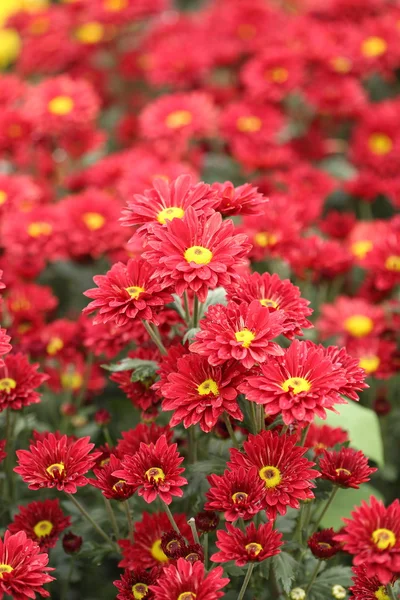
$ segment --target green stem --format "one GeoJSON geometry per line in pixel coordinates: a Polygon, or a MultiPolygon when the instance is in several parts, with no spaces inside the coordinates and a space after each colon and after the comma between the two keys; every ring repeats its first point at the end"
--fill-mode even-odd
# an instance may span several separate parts
{"type": "Polygon", "coordinates": [[[288,429],[288,425],[284,425],[282,428],[281,433],[281,435],[285,435],[287,433],[288,429]]]}
{"type": "Polygon", "coordinates": [[[134,527],[132,517],[128,500],[127,500],[123,502],[123,504],[127,518],[128,528],[128,536],[131,542],[133,543],[133,533],[134,527]]]}
{"type": "Polygon", "coordinates": [[[146,330],[150,337],[157,347],[162,355],[166,355],[168,353],[167,352],[160,338],[151,326],[151,325],[148,321],[142,320],[142,322],[146,330]]]}
{"type": "Polygon", "coordinates": [[[180,531],[170,510],[168,505],[162,500],[161,500],[168,518],[172,527],[175,531],[176,533],[180,534],[180,531]]]}
{"type": "Polygon", "coordinates": [[[185,319],[188,326],[190,325],[190,315],[189,304],[188,299],[187,292],[186,290],[183,294],[183,301],[184,305],[185,319]]]}
{"type": "Polygon", "coordinates": [[[82,385],[76,398],[76,405],[78,409],[81,406],[85,398],[86,393],[90,378],[94,361],[94,356],[93,352],[89,351],[87,358],[87,362],[85,368],[84,378],[82,384],[82,385]]]}
{"type": "Polygon", "coordinates": [[[318,561],[318,562],[313,572],[310,580],[305,591],[305,597],[307,598],[309,592],[317,577],[321,565],[321,561],[318,561]]]}
{"type": "Polygon", "coordinates": [[[208,570],[208,533],[204,533],[203,538],[203,543],[204,557],[204,561],[205,569],[208,570]]]}
{"type": "Polygon", "coordinates": [[[256,410],[256,406],[254,402],[250,401],[250,408],[252,420],[253,429],[253,433],[256,434],[258,433],[258,427],[256,410]]]}
{"type": "Polygon", "coordinates": [[[197,446],[196,433],[195,426],[190,426],[187,431],[188,437],[188,460],[189,464],[193,464],[196,462],[197,458],[197,446]]]}
{"type": "Polygon", "coordinates": [[[386,588],[387,590],[387,595],[389,596],[390,600],[398,600],[394,591],[394,587],[392,585],[388,584],[386,588]]]}
{"type": "Polygon", "coordinates": [[[258,432],[259,432],[265,429],[265,410],[263,405],[257,405],[256,407],[256,411],[258,419],[258,432]]]}
{"type": "Polygon", "coordinates": [[[294,540],[300,541],[299,542],[301,546],[302,544],[302,535],[303,527],[305,512],[305,508],[306,504],[302,503],[296,526],[296,528],[294,534],[294,540]]]}
{"type": "Polygon", "coordinates": [[[241,589],[239,593],[238,598],[237,600],[242,600],[243,598],[251,578],[255,563],[249,563],[249,566],[241,589]]]}
{"type": "Polygon", "coordinates": [[[7,454],[5,461],[5,468],[7,483],[9,497],[11,505],[13,504],[14,498],[15,486],[15,482],[13,468],[14,446],[14,429],[16,418],[9,407],[6,411],[6,425],[5,432],[6,446],[5,450],[7,454]]]}
{"type": "Polygon", "coordinates": [[[239,525],[243,532],[244,533],[246,533],[246,526],[243,518],[241,517],[239,517],[238,521],[239,525]]]}
{"type": "Polygon", "coordinates": [[[105,440],[110,448],[113,448],[113,442],[109,432],[109,430],[107,426],[103,426],[103,431],[105,440]]]}
{"type": "Polygon", "coordinates": [[[229,416],[225,411],[223,414],[224,421],[231,439],[233,444],[235,448],[239,449],[240,446],[235,435],[229,416]]]}
{"type": "Polygon", "coordinates": [[[67,495],[69,498],[78,509],[81,513],[90,523],[102,538],[111,546],[114,551],[117,550],[119,553],[119,549],[117,546],[106,533],[94,520],[89,514],[86,510],[74,496],[73,494],[67,493],[67,495]]]}
{"type": "Polygon", "coordinates": [[[110,500],[103,496],[104,501],[107,513],[111,523],[115,536],[117,539],[120,537],[120,533],[118,525],[113,508],[112,507],[110,500]]]}
{"type": "Polygon", "coordinates": [[[69,589],[73,572],[75,564],[75,558],[77,558],[73,555],[70,559],[70,565],[67,577],[64,582],[63,588],[61,592],[61,600],[67,600],[68,594],[69,589]]]}
{"type": "Polygon", "coordinates": [[[304,446],[305,441],[307,437],[308,432],[311,424],[308,425],[308,426],[303,429],[300,441],[300,446],[304,446]]]}
{"type": "Polygon", "coordinates": [[[195,295],[194,298],[193,306],[192,325],[193,329],[198,327],[199,315],[199,308],[200,304],[197,295],[195,295]]]}
{"type": "Polygon", "coordinates": [[[188,521],[188,523],[191,529],[195,543],[200,545],[200,542],[196,526],[195,520],[192,516],[188,521]]]}
{"type": "Polygon", "coordinates": [[[339,488],[335,485],[320,515],[317,519],[316,523],[314,525],[312,532],[313,533],[317,530],[322,520],[334,499],[337,493],[339,488]]]}

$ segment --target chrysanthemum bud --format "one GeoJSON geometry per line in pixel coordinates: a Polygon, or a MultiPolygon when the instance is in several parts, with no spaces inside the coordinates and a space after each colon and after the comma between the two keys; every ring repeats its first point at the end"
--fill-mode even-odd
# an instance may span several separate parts
{"type": "Polygon", "coordinates": [[[304,589],[298,587],[291,590],[291,591],[289,595],[291,600],[303,600],[306,598],[306,594],[304,589]]]}
{"type": "Polygon", "coordinates": [[[332,588],[332,596],[337,600],[342,600],[346,598],[346,590],[343,586],[339,585],[334,585],[332,588]]]}
{"type": "Polygon", "coordinates": [[[218,527],[219,521],[219,517],[216,512],[210,511],[203,511],[198,513],[195,519],[196,526],[199,533],[207,533],[213,531],[218,527]]]}
{"type": "Polygon", "coordinates": [[[97,410],[94,416],[95,423],[99,426],[105,426],[109,424],[111,420],[111,414],[105,409],[101,409],[97,410]]]}
{"type": "Polygon", "coordinates": [[[67,532],[63,537],[62,543],[64,551],[68,554],[73,554],[78,553],[82,545],[83,541],[82,537],[76,535],[71,532],[67,532]]]}

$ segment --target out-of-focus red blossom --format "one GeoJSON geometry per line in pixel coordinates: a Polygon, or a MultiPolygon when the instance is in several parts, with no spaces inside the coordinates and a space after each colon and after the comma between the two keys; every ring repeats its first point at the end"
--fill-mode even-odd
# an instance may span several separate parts
{"type": "Polygon", "coordinates": [[[219,551],[211,556],[211,560],[218,562],[228,562],[234,559],[236,566],[243,566],[251,562],[260,562],[279,553],[282,542],[282,534],[278,531],[274,530],[272,522],[262,524],[257,528],[253,522],[246,527],[245,532],[228,523],[226,525],[227,531],[221,530],[217,530],[217,540],[216,545],[219,551]]]}
{"type": "Polygon", "coordinates": [[[268,199],[259,192],[256,187],[250,184],[246,184],[236,187],[229,181],[224,183],[214,182],[212,188],[217,192],[219,201],[215,209],[225,216],[238,215],[255,215],[262,214],[264,205],[268,203],[268,199]]]}
{"type": "Polygon", "coordinates": [[[108,462],[102,467],[94,469],[96,480],[89,479],[88,482],[93,486],[101,490],[102,493],[105,498],[114,500],[125,501],[134,494],[135,488],[122,479],[121,479],[112,475],[117,470],[121,468],[121,461],[116,456],[111,454],[108,462]]]}
{"type": "Polygon", "coordinates": [[[389,600],[389,597],[386,592],[386,586],[384,586],[377,576],[368,576],[366,567],[362,566],[353,568],[353,585],[349,588],[352,594],[353,600],[375,600],[379,598],[382,600],[389,600]]]}
{"type": "Polygon", "coordinates": [[[11,339],[11,337],[6,333],[6,329],[0,328],[0,367],[4,366],[4,361],[1,357],[10,352],[12,348],[11,344],[9,343],[11,339]]]}
{"type": "Polygon", "coordinates": [[[371,474],[377,471],[377,469],[369,467],[367,458],[362,451],[357,451],[351,448],[341,448],[339,451],[325,450],[319,462],[319,467],[322,479],[330,480],[334,485],[345,488],[353,488],[358,489],[361,484],[369,481],[371,474]]]}
{"type": "Polygon", "coordinates": [[[117,600],[132,600],[132,598],[138,598],[142,600],[152,600],[154,597],[154,593],[149,588],[150,585],[155,584],[157,580],[158,571],[155,567],[150,573],[144,570],[132,570],[126,569],[119,579],[113,582],[116,588],[118,589],[117,600]]]}
{"type": "Polygon", "coordinates": [[[97,425],[102,426],[107,426],[111,421],[111,415],[109,411],[105,409],[100,409],[98,410],[97,410],[94,416],[94,420],[97,425]]]}
{"type": "Polygon", "coordinates": [[[24,531],[28,538],[36,542],[43,551],[55,547],[61,533],[72,524],[69,516],[65,516],[59,504],[59,499],[49,500],[36,501],[24,506],[19,506],[19,513],[17,513],[8,528],[11,533],[16,533],[19,531],[24,531]]]}
{"type": "Polygon", "coordinates": [[[333,240],[325,240],[315,235],[305,238],[300,238],[292,245],[286,248],[284,254],[292,269],[296,275],[302,279],[306,279],[310,277],[313,281],[318,282],[322,280],[332,280],[336,277],[349,271],[352,268],[353,258],[348,249],[342,245],[339,241],[333,240]]]}
{"type": "Polygon", "coordinates": [[[69,554],[73,554],[78,553],[81,547],[83,542],[83,538],[79,536],[74,534],[70,531],[63,536],[62,543],[63,548],[65,553],[69,554]]]}
{"type": "Polygon", "coordinates": [[[7,452],[5,452],[6,444],[6,440],[0,440],[0,463],[6,458],[7,454],[7,452]]]}
{"type": "Polygon", "coordinates": [[[332,304],[323,304],[321,307],[321,313],[317,323],[317,328],[320,334],[321,338],[325,339],[334,336],[340,336],[340,341],[346,341],[352,338],[363,338],[369,336],[375,336],[383,331],[385,324],[385,314],[383,308],[379,306],[375,306],[364,300],[359,298],[350,298],[343,296],[338,296],[332,304]]]}
{"type": "Polygon", "coordinates": [[[30,364],[27,357],[20,353],[16,354],[9,354],[4,360],[3,366],[0,366],[0,412],[8,408],[15,410],[19,410],[23,407],[40,402],[40,394],[35,390],[40,386],[48,379],[47,375],[38,372],[39,364],[30,364]]]}
{"type": "Polygon", "coordinates": [[[335,531],[331,528],[329,529],[324,529],[315,533],[308,539],[307,544],[314,556],[321,560],[326,560],[331,558],[337,554],[341,549],[341,544],[335,540],[335,531]]]}
{"type": "Polygon", "coordinates": [[[77,492],[77,487],[86,486],[89,481],[85,476],[94,465],[100,453],[91,451],[95,445],[89,442],[90,437],[85,437],[74,440],[64,435],[59,437],[49,432],[44,438],[31,444],[29,450],[17,450],[18,466],[14,469],[28,485],[29,489],[36,490],[43,488],[56,488],[72,494],[77,492]]]}
{"type": "Polygon", "coordinates": [[[133,455],[138,451],[142,442],[148,445],[151,443],[155,443],[161,436],[165,436],[168,443],[170,443],[172,438],[173,432],[168,426],[161,426],[155,423],[149,425],[141,423],[133,429],[126,431],[121,431],[122,439],[118,440],[117,447],[118,455],[122,457],[125,455],[133,455]]]}
{"type": "Polygon", "coordinates": [[[344,239],[351,233],[357,222],[354,214],[332,210],[319,222],[319,226],[322,232],[329,236],[339,239],[344,239]]]}
{"type": "Polygon", "coordinates": [[[305,446],[312,449],[316,456],[320,456],[326,449],[335,447],[336,445],[343,444],[349,441],[348,433],[344,429],[338,428],[334,428],[325,424],[320,426],[313,423],[311,423],[304,443],[305,446]]]}

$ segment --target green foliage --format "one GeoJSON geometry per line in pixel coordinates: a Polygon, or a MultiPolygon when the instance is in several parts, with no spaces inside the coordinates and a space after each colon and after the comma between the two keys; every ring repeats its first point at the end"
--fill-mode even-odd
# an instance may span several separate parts
{"type": "Polygon", "coordinates": [[[338,529],[344,525],[342,518],[348,518],[355,507],[359,506],[363,500],[369,502],[370,497],[374,496],[378,499],[383,499],[382,495],[374,488],[368,484],[364,484],[358,489],[340,489],[337,493],[335,498],[321,522],[322,527],[333,527],[334,529],[338,529]]]}
{"type": "Polygon", "coordinates": [[[138,381],[143,382],[150,380],[154,380],[156,376],[156,372],[158,368],[158,363],[151,360],[125,358],[119,362],[106,365],[102,365],[103,368],[112,372],[121,372],[129,370],[132,370],[131,381],[136,382],[138,381]]]}
{"type": "MultiPolygon", "coordinates": [[[[317,578],[310,591],[308,597],[309,600],[325,600],[328,598],[332,598],[332,589],[334,585],[340,585],[347,588],[352,584],[351,575],[352,572],[350,567],[335,566],[324,570],[317,578]]],[[[306,582],[300,587],[306,587],[306,582]]]]}
{"type": "Polygon", "coordinates": [[[291,555],[284,551],[272,558],[272,569],[278,583],[280,583],[284,591],[288,594],[292,587],[292,583],[296,575],[298,567],[298,563],[291,555]]]}

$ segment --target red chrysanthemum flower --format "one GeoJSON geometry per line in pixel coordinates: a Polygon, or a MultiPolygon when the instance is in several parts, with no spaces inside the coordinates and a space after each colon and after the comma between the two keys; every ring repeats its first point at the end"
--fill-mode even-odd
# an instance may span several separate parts
{"type": "Polygon", "coordinates": [[[23,407],[40,402],[40,394],[34,390],[47,380],[49,376],[37,372],[39,365],[38,363],[30,364],[27,357],[21,353],[8,355],[4,360],[4,364],[0,368],[0,413],[7,408],[15,410],[19,410],[23,407]]]}
{"type": "Polygon", "coordinates": [[[270,431],[264,431],[257,435],[250,435],[247,441],[243,443],[244,454],[236,449],[231,449],[231,460],[227,466],[233,471],[240,467],[248,469],[256,466],[260,479],[265,483],[264,496],[268,517],[273,520],[278,513],[284,516],[288,507],[299,508],[299,500],[313,499],[315,494],[311,491],[315,486],[313,480],[319,477],[319,473],[311,468],[316,464],[303,457],[307,449],[296,445],[296,436],[281,436],[270,431]]]}
{"type": "Polygon", "coordinates": [[[157,373],[159,380],[153,384],[152,389],[156,391],[159,396],[162,397],[162,388],[168,381],[169,374],[177,370],[177,361],[184,356],[189,354],[187,344],[177,343],[178,344],[173,344],[167,348],[167,354],[161,356],[159,366],[157,373]]]}
{"type": "Polygon", "coordinates": [[[0,539],[0,594],[2,598],[4,594],[10,595],[14,600],[26,600],[34,598],[36,593],[44,597],[49,597],[49,592],[44,589],[43,585],[49,583],[55,579],[47,573],[53,569],[47,566],[49,558],[47,553],[40,553],[40,548],[38,544],[28,538],[24,531],[13,534],[9,531],[5,531],[4,540],[0,539]]]}
{"type": "Polygon", "coordinates": [[[195,340],[190,346],[190,350],[206,357],[211,365],[221,365],[225,362],[234,359],[238,361],[247,369],[253,367],[255,363],[264,363],[269,357],[283,355],[284,351],[279,345],[272,340],[282,333],[284,316],[279,311],[271,312],[257,301],[249,303],[243,302],[239,305],[230,301],[227,306],[219,305],[210,306],[205,318],[200,321],[201,331],[196,334],[195,340]]]}
{"type": "Polygon", "coordinates": [[[366,568],[363,566],[353,568],[353,585],[350,589],[353,600],[391,600],[387,593],[386,587],[382,584],[376,576],[368,576],[366,568]]]}
{"type": "Polygon", "coordinates": [[[143,497],[146,502],[151,503],[159,496],[165,503],[170,504],[174,495],[180,497],[184,494],[180,486],[187,485],[187,480],[181,476],[185,469],[179,466],[184,460],[177,451],[177,444],[168,445],[167,438],[163,435],[156,442],[148,445],[141,443],[139,450],[134,456],[125,455],[120,468],[113,473],[115,477],[123,479],[136,490],[139,490],[139,495],[143,497]]]}
{"type": "Polygon", "coordinates": [[[71,525],[71,520],[69,516],[65,516],[59,504],[59,499],[52,500],[48,499],[43,501],[36,501],[24,506],[19,506],[19,513],[16,514],[13,521],[8,528],[11,533],[16,533],[19,531],[24,531],[28,538],[36,542],[42,550],[46,551],[47,549],[55,547],[60,535],[65,529],[71,525]]]}
{"type": "Polygon", "coordinates": [[[371,577],[376,576],[382,584],[388,584],[392,578],[400,575],[400,503],[397,498],[387,509],[383,503],[375,498],[371,497],[369,506],[365,501],[351,513],[352,518],[344,518],[345,526],[340,534],[335,536],[336,540],[343,543],[343,549],[353,555],[353,564],[357,566],[364,565],[366,569],[366,576],[371,577]]]}
{"type": "Polygon", "coordinates": [[[347,344],[346,348],[349,353],[357,363],[359,368],[363,371],[365,377],[373,376],[378,379],[386,379],[392,376],[397,370],[396,364],[397,352],[397,346],[396,342],[389,339],[384,339],[380,336],[371,338],[357,339],[351,341],[347,344]]]}
{"type": "Polygon", "coordinates": [[[293,284],[287,279],[282,281],[277,274],[262,273],[264,274],[254,273],[242,276],[240,280],[233,286],[228,286],[227,291],[227,298],[238,303],[245,301],[249,303],[254,300],[258,300],[262,306],[266,307],[272,312],[277,311],[281,312],[284,318],[282,325],[283,329],[282,334],[291,339],[296,335],[302,335],[302,329],[313,327],[306,317],[312,314],[312,309],[308,307],[309,301],[301,297],[299,288],[293,284]]]}
{"type": "MultiPolygon", "coordinates": [[[[157,513],[151,514],[144,512],[142,520],[134,523],[133,540],[133,544],[128,540],[119,540],[118,542],[121,548],[123,559],[119,564],[120,567],[131,569],[150,569],[154,567],[159,567],[168,562],[168,558],[163,551],[161,547],[162,538],[163,534],[171,530],[171,525],[167,516],[165,513],[157,513]]],[[[174,514],[174,519],[182,535],[191,543],[193,543],[193,539],[189,525],[187,523],[188,518],[186,514],[174,514]]]]}
{"type": "Polygon", "coordinates": [[[177,558],[176,553],[180,550],[186,547],[186,542],[182,535],[177,533],[174,529],[164,533],[161,539],[161,548],[165,554],[169,559],[173,558],[177,558]]]}
{"type": "Polygon", "coordinates": [[[314,556],[322,560],[326,560],[331,558],[337,554],[341,550],[342,546],[339,542],[335,540],[335,531],[331,528],[329,529],[325,529],[314,533],[308,540],[307,544],[314,556]]]}
{"type": "Polygon", "coordinates": [[[89,479],[88,482],[93,486],[101,490],[102,493],[105,498],[121,501],[125,501],[133,495],[135,491],[134,487],[130,485],[124,480],[114,476],[113,473],[117,470],[121,468],[121,462],[115,455],[111,454],[106,464],[99,468],[94,469],[96,480],[89,479]]]}
{"type": "Polygon", "coordinates": [[[185,429],[199,422],[202,430],[208,433],[215,425],[222,414],[226,413],[234,419],[242,420],[243,416],[236,400],[238,393],[237,387],[242,379],[243,370],[232,361],[221,366],[211,366],[205,358],[194,355],[187,355],[177,361],[177,372],[169,373],[168,382],[162,388],[162,393],[165,398],[161,407],[166,411],[175,410],[169,425],[173,427],[182,422],[185,429]]]}
{"type": "Polygon", "coordinates": [[[212,510],[224,513],[225,520],[230,521],[235,521],[240,518],[247,520],[251,519],[256,514],[265,507],[265,486],[264,482],[258,475],[256,467],[247,470],[241,467],[232,471],[226,470],[222,476],[211,474],[207,478],[211,486],[210,490],[206,493],[207,501],[205,505],[205,510],[212,510]]]}
{"type": "Polygon", "coordinates": [[[224,595],[220,590],[229,583],[229,578],[222,578],[223,570],[221,567],[214,568],[207,573],[203,563],[199,561],[192,563],[182,558],[179,558],[176,565],[171,565],[164,568],[164,572],[158,580],[156,585],[150,586],[150,590],[154,592],[156,600],[175,600],[180,597],[181,600],[191,600],[195,598],[198,600],[216,600],[224,595]]]}
{"type": "Polygon", "coordinates": [[[113,582],[114,585],[119,591],[116,597],[117,600],[130,600],[134,599],[143,600],[150,600],[154,598],[154,594],[148,587],[157,581],[158,570],[154,569],[150,572],[141,569],[139,570],[132,570],[126,569],[119,579],[113,582]]]}
{"type": "Polygon", "coordinates": [[[364,483],[370,480],[370,475],[378,470],[368,466],[368,458],[364,455],[362,451],[357,451],[351,448],[342,448],[338,451],[325,451],[323,457],[320,459],[319,466],[322,478],[329,480],[336,485],[345,488],[353,488],[358,489],[360,484],[364,483]]]}
{"type": "Polygon", "coordinates": [[[225,216],[240,215],[257,215],[262,214],[264,206],[269,200],[262,193],[258,192],[257,188],[249,183],[236,187],[229,181],[223,183],[216,182],[212,184],[212,189],[218,193],[218,204],[214,209],[225,216]]]}
{"type": "Polygon", "coordinates": [[[186,289],[192,290],[202,303],[206,300],[208,290],[221,286],[226,286],[238,278],[237,269],[245,263],[244,258],[251,247],[247,242],[247,236],[240,234],[234,235],[234,223],[230,220],[222,221],[222,217],[218,212],[209,217],[199,216],[193,208],[189,207],[182,219],[175,219],[166,222],[164,227],[155,229],[148,240],[148,245],[152,248],[143,254],[143,258],[149,261],[153,269],[153,278],[164,280],[163,287],[173,286],[180,297],[186,289]]]}
{"type": "Polygon", "coordinates": [[[134,319],[141,319],[158,324],[157,314],[168,302],[172,301],[172,296],[166,291],[167,285],[156,280],[153,267],[143,259],[130,259],[126,265],[120,262],[113,265],[106,275],[96,275],[93,279],[98,287],[86,291],[85,295],[94,300],[82,312],[89,313],[99,310],[93,320],[94,324],[112,321],[118,327],[124,326],[134,319]]]}
{"type": "Polygon", "coordinates": [[[128,201],[128,207],[123,213],[124,217],[122,219],[123,225],[140,227],[136,230],[136,234],[145,233],[176,218],[182,219],[190,205],[195,211],[208,217],[213,213],[213,209],[218,202],[217,194],[212,189],[210,185],[203,183],[194,183],[190,175],[182,175],[170,183],[163,178],[154,179],[152,188],[147,190],[142,194],[135,194],[132,201],[128,201]]]}
{"type": "Polygon", "coordinates": [[[197,529],[199,533],[208,533],[216,530],[218,526],[220,519],[217,513],[213,511],[204,510],[199,512],[195,517],[195,522],[197,529]]]}
{"type": "Polygon", "coordinates": [[[38,440],[31,444],[29,450],[16,450],[19,466],[14,469],[28,485],[29,489],[37,490],[45,487],[50,488],[55,487],[68,493],[76,493],[78,487],[87,485],[88,481],[85,475],[94,465],[101,453],[97,452],[90,453],[95,444],[89,443],[89,437],[85,437],[75,440],[64,435],[60,437],[49,432],[42,440],[38,440]]]}
{"type": "Polygon", "coordinates": [[[245,532],[228,523],[226,524],[227,532],[222,530],[217,530],[217,540],[216,545],[219,551],[211,556],[211,560],[217,562],[228,562],[234,560],[236,565],[241,567],[251,562],[260,562],[279,553],[282,542],[282,534],[278,531],[274,530],[272,522],[264,523],[257,528],[253,522],[246,528],[245,532]]]}
{"type": "Polygon", "coordinates": [[[346,383],[343,370],[335,369],[331,361],[324,356],[324,352],[313,344],[295,340],[285,352],[283,357],[271,358],[267,363],[260,366],[261,374],[249,377],[238,389],[246,395],[248,399],[264,406],[266,411],[269,415],[281,414],[285,424],[289,425],[296,421],[302,426],[312,422],[315,416],[326,419],[326,409],[333,409],[333,404],[341,404],[346,402],[340,395],[339,391],[346,383]]]}
{"type": "Polygon", "coordinates": [[[400,231],[396,230],[389,230],[386,235],[382,236],[377,240],[372,249],[366,257],[364,265],[371,272],[371,276],[378,290],[388,291],[400,283],[400,231]]]}
{"type": "MultiPolygon", "coordinates": [[[[323,351],[325,357],[332,361],[333,367],[337,370],[340,375],[345,377],[346,381],[338,390],[341,395],[356,401],[359,399],[357,392],[369,387],[365,382],[366,374],[365,370],[362,369],[358,359],[348,354],[345,348],[341,348],[334,346],[324,347],[320,344],[319,348],[323,351]]],[[[311,348],[314,345],[310,342],[308,342],[311,348]]]]}
{"type": "Polygon", "coordinates": [[[152,423],[149,425],[142,423],[140,423],[133,429],[126,431],[121,431],[122,439],[118,440],[116,448],[118,456],[123,457],[127,454],[132,455],[136,453],[139,450],[141,442],[146,444],[155,443],[163,434],[169,444],[171,440],[173,433],[169,426],[162,426],[152,423]]]}
{"type": "Polygon", "coordinates": [[[319,426],[311,422],[304,444],[307,448],[311,448],[317,456],[321,455],[326,449],[331,448],[339,444],[343,444],[349,441],[349,437],[347,432],[340,428],[334,428],[328,425],[319,426]]]}
{"type": "Polygon", "coordinates": [[[341,341],[345,341],[350,338],[360,338],[379,334],[383,329],[385,325],[385,317],[384,310],[378,306],[374,306],[368,302],[360,298],[348,298],[340,295],[333,304],[323,304],[321,307],[321,314],[317,322],[317,329],[323,339],[337,335],[341,336],[341,341]]]}
{"type": "Polygon", "coordinates": [[[11,344],[9,343],[11,339],[11,337],[7,335],[6,330],[7,329],[0,328],[0,366],[4,366],[4,362],[1,357],[10,352],[12,348],[11,344]]]}

